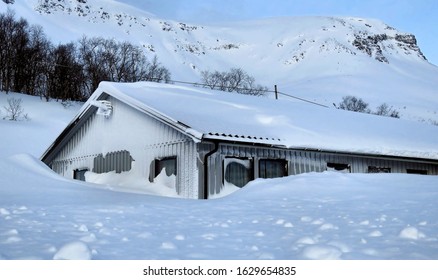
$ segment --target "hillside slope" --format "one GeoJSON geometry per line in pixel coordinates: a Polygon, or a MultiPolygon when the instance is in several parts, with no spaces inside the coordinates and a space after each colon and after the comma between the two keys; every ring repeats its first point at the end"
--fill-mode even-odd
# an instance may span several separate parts
{"type": "Polygon", "coordinates": [[[149,56],[157,55],[160,61],[170,69],[174,80],[199,82],[201,70],[227,70],[233,67],[243,68],[260,83],[272,88],[276,83],[281,91],[328,105],[340,102],[344,95],[354,95],[362,98],[374,107],[384,102],[394,106],[404,118],[438,121],[438,67],[429,63],[417,45],[414,35],[401,32],[378,20],[347,17],[294,17],[276,18],[254,21],[225,23],[220,25],[202,26],[160,19],[149,13],[114,1],[60,0],[24,0],[10,4],[0,3],[0,11],[5,11],[8,7],[15,10],[18,16],[23,16],[31,23],[42,25],[54,42],[64,42],[79,39],[82,35],[112,37],[142,45],[149,56]]]}

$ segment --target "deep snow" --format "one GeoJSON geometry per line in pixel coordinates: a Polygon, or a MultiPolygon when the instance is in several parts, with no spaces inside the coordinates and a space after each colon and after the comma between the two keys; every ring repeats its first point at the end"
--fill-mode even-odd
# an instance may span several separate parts
{"type": "MultiPolygon", "coordinates": [[[[278,179],[256,180],[244,188],[225,197],[212,200],[191,200],[121,192],[116,186],[92,184],[61,178],[38,160],[38,151],[43,151],[62,129],[62,121],[66,125],[78,108],[66,109],[56,102],[44,103],[32,97],[20,96],[32,120],[17,122],[0,120],[0,231],[0,259],[246,259],[438,259],[438,177],[401,174],[343,174],[332,172],[305,174],[278,179]],[[48,122],[47,118],[57,121],[48,122]]],[[[8,96],[1,94],[0,100],[1,109],[8,96]]]]}
{"type": "Polygon", "coordinates": [[[438,195],[438,180],[437,176],[344,174],[330,172],[307,174],[272,180],[258,180],[243,189],[223,198],[205,201],[173,198],[115,192],[98,188],[89,184],[61,179],[37,160],[27,155],[17,155],[0,161],[1,174],[0,187],[0,257],[4,259],[164,259],[438,259],[438,210],[436,206],[438,195]]]}

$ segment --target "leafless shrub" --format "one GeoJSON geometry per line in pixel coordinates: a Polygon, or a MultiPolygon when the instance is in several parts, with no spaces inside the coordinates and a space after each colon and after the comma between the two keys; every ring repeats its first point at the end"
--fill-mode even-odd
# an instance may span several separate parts
{"type": "Polygon", "coordinates": [[[201,71],[201,79],[203,86],[223,91],[234,92],[245,94],[258,96],[263,95],[268,91],[267,87],[262,86],[255,83],[255,79],[251,76],[246,73],[243,69],[239,68],[233,68],[226,72],[222,72],[216,71],[212,72],[208,71],[201,71]]]}
{"type": "Polygon", "coordinates": [[[8,105],[3,107],[6,111],[6,115],[4,118],[12,121],[16,121],[21,120],[22,116],[26,119],[28,119],[28,115],[27,114],[23,115],[24,110],[22,107],[22,99],[20,98],[9,98],[8,100],[7,98],[8,104],[8,105]]]}

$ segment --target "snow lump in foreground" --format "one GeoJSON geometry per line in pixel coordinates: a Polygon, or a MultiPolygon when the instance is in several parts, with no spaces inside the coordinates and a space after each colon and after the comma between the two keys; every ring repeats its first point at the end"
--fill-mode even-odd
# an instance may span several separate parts
{"type": "Polygon", "coordinates": [[[85,243],[78,241],[74,241],[76,242],[71,242],[66,244],[58,250],[58,252],[54,255],[53,259],[56,260],[90,260],[92,256],[91,252],[87,245],[85,243]]]}

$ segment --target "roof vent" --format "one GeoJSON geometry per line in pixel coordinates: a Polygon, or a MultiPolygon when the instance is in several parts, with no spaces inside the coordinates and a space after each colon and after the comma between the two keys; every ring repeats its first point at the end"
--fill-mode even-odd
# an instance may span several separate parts
{"type": "Polygon", "coordinates": [[[96,101],[91,101],[90,105],[97,107],[98,109],[96,113],[98,115],[102,115],[106,118],[109,118],[112,113],[113,108],[111,102],[106,100],[94,100],[96,101]]]}

